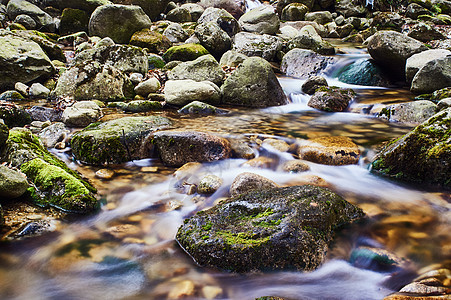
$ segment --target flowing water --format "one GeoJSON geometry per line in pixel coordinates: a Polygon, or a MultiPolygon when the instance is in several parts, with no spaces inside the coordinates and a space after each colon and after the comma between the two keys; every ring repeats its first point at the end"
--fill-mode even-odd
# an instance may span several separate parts
{"type": "MultiPolygon", "coordinates": [[[[189,183],[196,183],[204,174],[216,174],[223,179],[223,186],[210,197],[183,193],[173,174],[175,170],[164,166],[155,158],[141,160],[114,167],[115,175],[110,181],[96,178],[95,173],[99,168],[80,165],[72,161],[65,151],[53,151],[98,186],[104,205],[99,213],[81,220],[56,222],[54,231],[43,235],[2,244],[0,250],[0,299],[175,299],[181,297],[192,299],[252,299],[262,296],[273,295],[294,299],[380,299],[405,285],[415,272],[432,265],[449,262],[451,255],[450,194],[443,191],[426,191],[417,186],[410,186],[386,180],[370,173],[367,165],[381,143],[410,131],[411,127],[400,124],[384,122],[367,113],[326,113],[311,109],[306,104],[309,97],[299,91],[303,80],[281,77],[280,81],[292,104],[259,110],[232,109],[230,114],[215,116],[181,116],[174,112],[159,112],[173,120],[176,128],[208,131],[247,141],[254,145],[255,155],[270,157],[273,162],[269,168],[243,167],[244,159],[232,159],[204,164],[184,180],[189,183]],[[210,207],[227,196],[229,186],[236,175],[245,171],[255,172],[273,180],[281,185],[292,185],[315,181],[330,188],[365,211],[369,217],[365,223],[351,226],[338,234],[323,265],[314,272],[286,272],[235,274],[199,267],[178,246],[174,240],[175,233],[184,220],[198,211],[210,207]],[[310,171],[298,175],[279,171],[280,164],[293,158],[291,154],[279,152],[269,147],[259,147],[261,140],[268,137],[278,138],[293,144],[296,140],[330,135],[351,137],[362,149],[362,157],[358,165],[342,166],[329,166],[309,163],[310,171]],[[384,249],[403,259],[402,272],[376,271],[349,263],[351,251],[360,245],[384,249]]],[[[364,112],[381,103],[393,103],[411,100],[413,96],[407,91],[373,87],[353,86],[359,96],[351,108],[366,107],[364,112]]],[[[368,57],[364,50],[350,49],[327,75],[330,84],[351,87],[335,79],[341,67],[355,60],[368,57]]]]}

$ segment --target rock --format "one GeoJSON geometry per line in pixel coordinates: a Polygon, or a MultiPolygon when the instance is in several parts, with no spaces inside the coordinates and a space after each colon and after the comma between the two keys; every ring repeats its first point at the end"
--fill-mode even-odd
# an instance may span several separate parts
{"type": "Polygon", "coordinates": [[[103,116],[100,108],[95,102],[91,101],[81,101],[75,103],[71,106],[66,108],[63,113],[62,120],[67,126],[72,127],[85,127],[95,122],[103,116]]]}
{"type": "Polygon", "coordinates": [[[339,136],[330,136],[328,137],[321,137],[303,141],[299,144],[298,151],[299,158],[317,163],[329,165],[342,165],[357,164],[360,157],[360,151],[358,147],[349,137],[339,136]]]}
{"type": "Polygon", "coordinates": [[[15,90],[9,90],[0,94],[0,101],[14,101],[21,100],[25,99],[20,93],[15,90]]]}
{"type": "Polygon", "coordinates": [[[39,132],[39,136],[45,148],[55,148],[56,145],[61,142],[64,142],[66,138],[69,131],[64,124],[65,123],[57,122],[41,130],[40,134],[39,132]]]}
{"type": "Polygon", "coordinates": [[[158,79],[154,77],[152,77],[140,83],[136,86],[134,90],[136,94],[146,97],[151,93],[155,93],[156,92],[160,89],[161,85],[158,79]]]}
{"type": "Polygon", "coordinates": [[[289,40],[294,38],[298,35],[299,31],[293,27],[288,25],[284,26],[281,26],[280,31],[281,32],[277,35],[280,37],[285,40],[289,40]]]}
{"type": "Polygon", "coordinates": [[[0,89],[11,88],[18,82],[28,83],[39,78],[48,78],[54,71],[54,67],[46,54],[37,43],[14,35],[4,30],[0,30],[0,89]]]}
{"type": "Polygon", "coordinates": [[[195,34],[199,40],[201,45],[202,45],[213,55],[218,58],[227,51],[231,49],[231,40],[228,34],[223,30],[220,27],[217,23],[212,21],[207,23],[202,23],[197,26],[196,25],[195,34]]]}
{"type": "Polygon", "coordinates": [[[212,194],[218,190],[221,187],[222,183],[222,179],[219,177],[215,175],[207,175],[202,178],[201,179],[198,185],[197,192],[200,194],[212,194]]]}
{"type": "Polygon", "coordinates": [[[315,92],[308,102],[308,106],[321,110],[331,112],[341,112],[346,110],[349,104],[355,97],[355,93],[352,89],[348,89],[333,87],[319,87],[315,92]]]}
{"type": "Polygon", "coordinates": [[[190,79],[196,81],[210,81],[214,83],[218,86],[221,86],[224,81],[225,73],[212,55],[204,55],[192,61],[181,63],[174,68],[169,72],[168,77],[171,80],[179,80],[190,79]]]}
{"type": "Polygon", "coordinates": [[[133,97],[133,86],[129,79],[118,69],[108,64],[102,65],[97,62],[88,62],[84,64],[81,63],[77,66],[72,67],[65,71],[59,78],[55,90],[52,92],[54,96],[61,97],[67,96],[72,97],[76,100],[84,100],[95,99],[103,101],[115,101],[133,97]]]}
{"type": "Polygon", "coordinates": [[[55,24],[52,17],[37,6],[27,1],[23,0],[9,0],[6,10],[8,16],[10,20],[14,20],[17,16],[22,15],[27,15],[33,19],[36,23],[36,27],[43,31],[54,32],[56,28],[55,24]]]}
{"type": "Polygon", "coordinates": [[[27,114],[30,116],[33,121],[39,121],[44,122],[48,121],[53,122],[58,122],[62,121],[62,110],[54,108],[48,107],[38,106],[34,106],[29,109],[26,110],[27,114]]]}
{"type": "Polygon", "coordinates": [[[115,45],[115,42],[109,37],[105,37],[101,39],[96,41],[94,47],[95,48],[107,47],[115,45]]]}
{"type": "Polygon", "coordinates": [[[432,4],[437,6],[441,11],[441,13],[446,14],[451,14],[451,3],[447,0],[432,0],[431,2],[432,4]]]}
{"type": "Polygon", "coordinates": [[[22,15],[18,15],[14,20],[14,23],[19,24],[23,26],[27,29],[29,30],[36,29],[37,24],[36,23],[33,18],[27,15],[23,14],[22,15]]]}
{"type": "Polygon", "coordinates": [[[148,56],[149,70],[160,69],[164,67],[165,65],[165,63],[162,57],[158,55],[154,54],[149,54],[148,56]]]}
{"type": "Polygon", "coordinates": [[[190,22],[192,21],[192,18],[190,13],[188,9],[181,7],[176,7],[168,12],[166,16],[166,19],[170,21],[179,23],[190,22]]]}
{"type": "Polygon", "coordinates": [[[279,187],[276,183],[271,180],[267,179],[267,178],[257,174],[249,172],[245,172],[236,176],[231,185],[229,191],[230,195],[233,197],[246,193],[250,191],[257,190],[259,191],[279,187]]]}
{"type": "Polygon", "coordinates": [[[406,9],[406,16],[410,18],[415,20],[421,15],[430,15],[433,13],[427,9],[416,3],[412,3],[408,5],[406,9]]]}
{"type": "Polygon", "coordinates": [[[317,11],[315,12],[311,12],[306,14],[305,16],[305,20],[308,21],[312,21],[323,25],[327,23],[332,22],[333,20],[332,14],[328,11],[317,11]]]}
{"type": "Polygon", "coordinates": [[[397,257],[393,254],[383,249],[379,249],[361,246],[353,250],[350,255],[349,262],[356,267],[371,270],[378,272],[392,272],[399,271],[402,267],[404,265],[403,260],[397,257]]]}
{"type": "Polygon", "coordinates": [[[221,91],[218,86],[213,83],[209,81],[195,82],[197,81],[190,80],[168,80],[165,85],[165,99],[168,104],[179,106],[183,106],[193,101],[200,101],[205,102],[209,104],[215,105],[220,103],[221,99],[221,91]]]}
{"type": "Polygon", "coordinates": [[[179,110],[178,109],[178,113],[183,114],[200,114],[205,115],[220,114],[224,114],[228,113],[228,111],[220,109],[214,106],[198,101],[194,101],[186,105],[179,110]]]}
{"type": "Polygon", "coordinates": [[[283,140],[271,138],[268,138],[264,139],[261,145],[263,147],[268,147],[281,152],[288,152],[290,148],[290,145],[286,142],[283,140]]]}
{"type": "Polygon", "coordinates": [[[149,52],[154,53],[163,53],[169,49],[172,45],[171,41],[165,36],[157,32],[151,30],[147,28],[136,32],[132,36],[130,40],[130,44],[138,47],[145,48],[149,49],[149,52]]]}
{"type": "Polygon", "coordinates": [[[41,84],[39,83],[34,83],[30,86],[29,91],[29,96],[32,98],[44,98],[44,99],[48,97],[50,93],[50,90],[41,84]]]}
{"type": "Polygon", "coordinates": [[[217,8],[211,7],[207,7],[198,20],[198,23],[202,23],[215,22],[231,37],[238,33],[238,32],[242,30],[238,22],[229,12],[224,9],[217,8]]]}
{"type": "Polygon", "coordinates": [[[379,115],[381,117],[388,119],[389,121],[402,122],[412,123],[419,124],[425,121],[431,117],[436,113],[437,109],[437,105],[431,101],[427,100],[419,100],[411,102],[390,105],[383,109],[379,115]]]}
{"type": "Polygon", "coordinates": [[[87,12],[79,9],[65,8],[62,13],[60,22],[59,31],[61,35],[67,35],[79,32],[88,32],[88,27],[90,16],[87,12]]]}
{"type": "Polygon", "coordinates": [[[336,27],[336,31],[337,33],[340,38],[344,38],[350,35],[353,29],[353,26],[350,24],[344,24],[346,25],[336,27]]]}
{"type": "Polygon", "coordinates": [[[251,192],[224,201],[209,210],[200,212],[185,221],[177,232],[176,239],[181,246],[199,265],[217,268],[237,272],[247,272],[257,270],[292,269],[303,270],[312,270],[318,267],[323,261],[334,231],[340,227],[363,217],[362,211],[327,189],[307,185],[282,188],[276,188],[251,192]]]}
{"type": "Polygon", "coordinates": [[[405,19],[401,17],[398,13],[394,12],[381,12],[374,16],[374,17],[371,23],[371,26],[382,32],[385,31],[389,32],[394,31],[401,32],[402,28],[405,23],[405,19]]]}
{"type": "Polygon", "coordinates": [[[287,75],[300,78],[307,78],[311,76],[318,75],[325,71],[327,68],[335,59],[331,57],[326,57],[309,50],[301,49],[296,48],[291,50],[283,56],[281,67],[281,71],[287,75]]]}
{"type": "Polygon", "coordinates": [[[168,40],[172,42],[173,43],[182,43],[186,41],[188,39],[189,35],[182,27],[180,24],[176,23],[170,23],[163,32],[163,35],[168,38],[168,40]]]}
{"type": "Polygon", "coordinates": [[[158,116],[149,116],[147,117],[126,117],[106,122],[93,124],[74,135],[71,140],[72,150],[76,159],[84,163],[92,165],[117,164],[136,159],[149,158],[149,142],[147,138],[151,132],[167,127],[171,124],[170,120],[166,118],[158,116]]]}
{"type": "Polygon", "coordinates": [[[309,10],[312,10],[314,5],[314,1],[312,0],[295,0],[297,1],[289,0],[280,0],[282,1],[278,1],[276,9],[277,13],[280,15],[285,7],[292,3],[299,3],[304,5],[308,7],[309,10]]]}
{"type": "Polygon", "coordinates": [[[396,76],[404,78],[406,60],[413,55],[420,52],[428,50],[428,48],[420,42],[395,31],[380,31],[369,38],[367,47],[369,53],[374,60],[385,69],[391,72],[396,76]]]}
{"type": "Polygon", "coordinates": [[[372,171],[387,176],[405,181],[426,184],[439,185],[447,188],[451,187],[451,163],[451,149],[449,140],[451,119],[451,109],[448,108],[441,111],[403,136],[387,144],[378,154],[372,163],[372,171]]]}
{"type": "Polygon", "coordinates": [[[2,155],[3,160],[20,169],[27,177],[32,184],[28,190],[31,198],[38,206],[51,206],[67,212],[84,213],[93,212],[99,208],[99,204],[93,194],[97,191],[88,183],[83,180],[79,174],[67,167],[65,163],[47,151],[41,143],[38,137],[32,134],[29,130],[21,128],[10,129],[10,135],[2,155]]]}
{"type": "Polygon", "coordinates": [[[8,138],[9,134],[9,129],[7,125],[6,126],[4,122],[1,118],[0,121],[0,154],[2,150],[4,145],[8,138]]]}
{"type": "Polygon", "coordinates": [[[437,109],[440,110],[447,109],[445,108],[451,107],[451,98],[447,98],[440,100],[437,104],[437,109]]]}
{"type": "Polygon", "coordinates": [[[430,100],[435,101],[433,100],[438,101],[447,98],[451,97],[451,87],[447,87],[449,88],[445,88],[438,90],[434,91],[431,95],[430,100]]]}
{"type": "Polygon", "coordinates": [[[151,21],[141,8],[137,6],[123,5],[104,5],[96,8],[92,14],[89,23],[89,36],[110,37],[117,43],[122,44],[127,44],[134,33],[145,28],[151,28],[151,21]]]}
{"type": "Polygon", "coordinates": [[[148,70],[148,59],[146,53],[138,47],[125,45],[112,45],[108,46],[102,46],[92,49],[85,50],[76,55],[71,64],[71,66],[80,67],[84,65],[88,62],[95,62],[104,65],[109,65],[123,72],[129,72],[127,73],[135,72],[143,74],[146,74],[148,70]]]}
{"type": "Polygon", "coordinates": [[[230,50],[225,53],[222,56],[219,62],[220,66],[225,66],[236,67],[240,64],[246,59],[248,58],[247,56],[238,52],[234,50],[230,50]]]}
{"type": "Polygon", "coordinates": [[[150,19],[154,21],[160,17],[160,14],[164,13],[169,2],[169,0],[113,0],[114,3],[128,5],[132,4],[140,7],[150,19]]]}
{"type": "Polygon", "coordinates": [[[194,60],[199,57],[210,53],[201,45],[199,44],[182,44],[184,45],[174,46],[170,48],[164,53],[163,58],[167,62],[180,60],[178,61],[189,61],[194,60]]]}
{"type": "Polygon", "coordinates": [[[281,16],[281,20],[284,21],[303,21],[306,13],[309,11],[309,8],[305,5],[301,3],[292,3],[288,5],[282,10],[281,16]]]}
{"type": "Polygon", "coordinates": [[[247,168],[255,168],[268,169],[272,169],[277,165],[277,161],[273,158],[263,156],[260,156],[253,158],[243,163],[241,166],[247,168]]]}
{"type": "Polygon", "coordinates": [[[451,55],[451,51],[443,49],[434,49],[430,50],[427,50],[420,53],[415,54],[408,58],[406,62],[406,78],[407,82],[411,82],[416,73],[424,66],[430,61],[440,58],[443,58],[447,56],[451,55]]]}
{"type": "Polygon", "coordinates": [[[51,2],[51,6],[61,9],[68,8],[83,10],[91,14],[95,9],[99,6],[110,4],[112,4],[110,1],[106,0],[52,0],[51,2]]]}
{"type": "Polygon", "coordinates": [[[158,151],[160,157],[163,163],[168,166],[177,167],[189,162],[209,162],[229,158],[231,155],[230,143],[225,139],[208,133],[189,131],[161,131],[153,134],[153,142],[158,151]]]}
{"type": "Polygon", "coordinates": [[[301,160],[288,160],[290,161],[286,161],[282,166],[282,170],[286,172],[293,173],[299,173],[308,171],[310,168],[308,164],[301,160]]]}
{"type": "Polygon", "coordinates": [[[29,185],[25,176],[17,171],[11,169],[3,165],[0,165],[0,197],[3,199],[12,199],[17,198],[21,196],[26,192],[29,185]]]}
{"type": "Polygon", "coordinates": [[[269,63],[263,59],[258,57],[252,57],[245,60],[235,71],[231,76],[227,78],[222,87],[223,99],[223,104],[251,107],[266,107],[270,106],[283,105],[287,103],[287,99],[269,63]]]}
{"type": "Polygon", "coordinates": [[[255,33],[262,34],[274,35],[279,29],[280,21],[274,10],[271,6],[267,5],[261,5],[249,11],[242,15],[238,21],[244,31],[255,33]]]}
{"type": "Polygon", "coordinates": [[[423,42],[427,42],[433,40],[442,40],[447,39],[447,37],[443,35],[443,34],[433,27],[427,24],[423,23],[419,23],[411,27],[408,36],[415,39],[423,42]]]}
{"type": "Polygon", "coordinates": [[[96,177],[104,180],[109,180],[113,178],[115,174],[115,171],[110,169],[101,169],[97,171],[96,170],[96,174],[95,172],[96,177]]]}
{"type": "Polygon", "coordinates": [[[367,86],[379,86],[384,87],[389,86],[390,82],[382,72],[381,68],[371,59],[359,59],[344,68],[338,77],[339,80],[346,83],[351,84],[367,86]]]}
{"type": "Polygon", "coordinates": [[[439,90],[443,88],[451,86],[451,56],[447,56],[447,57],[435,59],[426,63],[415,75],[412,80],[411,89],[412,92],[418,94],[430,93],[434,91],[439,90]]]}
{"type": "Polygon", "coordinates": [[[15,104],[4,102],[0,102],[0,117],[9,128],[16,127],[22,127],[32,122],[32,119],[29,113],[22,108],[15,104]]]}
{"type": "Polygon", "coordinates": [[[282,48],[282,40],[277,37],[264,34],[262,35],[251,33],[241,32],[236,34],[233,40],[232,50],[234,50],[249,57],[254,56],[258,56],[268,61],[272,61],[275,60],[277,54],[282,48]]]}
{"type": "Polygon", "coordinates": [[[110,103],[109,107],[116,107],[126,112],[139,113],[153,111],[162,109],[163,107],[162,103],[158,101],[140,100],[135,100],[127,103],[121,102],[110,103]]]}
{"type": "Polygon", "coordinates": [[[317,89],[324,86],[328,86],[327,80],[324,77],[320,76],[311,76],[305,81],[301,88],[303,92],[310,95],[314,94],[317,89]]]}
{"type": "Polygon", "coordinates": [[[183,4],[179,7],[186,9],[190,14],[191,18],[193,22],[197,22],[201,15],[204,13],[205,9],[200,5],[193,3],[186,3],[184,4],[183,4]]]}
{"type": "Polygon", "coordinates": [[[27,85],[20,82],[17,82],[14,87],[14,89],[18,92],[23,96],[27,96],[28,95],[28,91],[29,87],[27,85]]]}
{"type": "Polygon", "coordinates": [[[48,35],[37,31],[31,30],[14,30],[10,33],[1,32],[0,36],[4,34],[9,35],[9,34],[14,36],[23,38],[27,40],[30,40],[37,43],[46,54],[50,60],[57,60],[61,62],[66,62],[66,58],[60,46],[55,43],[50,39],[48,35]]]}
{"type": "Polygon", "coordinates": [[[328,42],[324,41],[321,37],[311,25],[305,25],[299,32],[295,37],[288,42],[288,49],[290,50],[296,48],[308,49],[323,55],[331,55],[335,54],[335,48],[328,42]]]}

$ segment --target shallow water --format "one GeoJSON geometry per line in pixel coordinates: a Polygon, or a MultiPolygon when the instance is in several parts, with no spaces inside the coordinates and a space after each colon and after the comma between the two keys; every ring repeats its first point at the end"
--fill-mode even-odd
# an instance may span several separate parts
{"type": "MultiPolygon", "coordinates": [[[[175,170],[164,166],[156,159],[145,159],[114,167],[115,175],[112,180],[102,180],[95,177],[95,172],[101,168],[78,165],[63,151],[55,152],[92,181],[98,189],[104,204],[99,214],[73,222],[60,222],[55,225],[57,230],[38,237],[2,244],[0,251],[0,299],[172,299],[180,297],[191,299],[248,299],[268,295],[272,295],[294,299],[381,299],[409,281],[388,272],[377,272],[354,266],[348,262],[351,251],[360,245],[385,249],[404,259],[403,267],[408,274],[427,266],[451,261],[450,194],[443,191],[428,191],[387,180],[369,173],[368,164],[381,142],[397,137],[407,132],[412,127],[382,121],[369,114],[320,112],[307,107],[308,96],[301,93],[302,80],[283,77],[279,81],[292,102],[285,106],[258,110],[232,109],[230,114],[215,116],[180,116],[174,112],[158,113],[174,119],[176,128],[209,131],[245,140],[253,144],[256,155],[270,157],[274,163],[267,169],[242,166],[244,159],[230,159],[213,163],[207,163],[184,180],[195,185],[204,174],[216,174],[223,179],[223,186],[210,197],[182,193],[176,179],[172,175],[175,170]],[[174,242],[175,233],[185,218],[200,210],[208,208],[227,196],[228,188],[235,176],[244,171],[256,172],[282,185],[304,184],[316,180],[365,210],[370,218],[364,223],[351,226],[338,234],[325,263],[315,272],[280,272],[239,275],[199,267],[174,242]],[[282,162],[293,159],[291,154],[279,152],[269,147],[259,147],[260,141],[268,137],[282,139],[292,144],[304,139],[331,135],[348,136],[361,147],[362,157],[358,165],[346,166],[326,166],[308,162],[311,171],[299,174],[284,173],[278,169],[282,162]]],[[[368,56],[360,48],[340,56],[340,61],[327,75],[330,84],[355,88],[358,95],[355,105],[401,102],[413,99],[408,91],[369,87],[349,86],[334,79],[339,68],[354,60],[368,56]]]]}

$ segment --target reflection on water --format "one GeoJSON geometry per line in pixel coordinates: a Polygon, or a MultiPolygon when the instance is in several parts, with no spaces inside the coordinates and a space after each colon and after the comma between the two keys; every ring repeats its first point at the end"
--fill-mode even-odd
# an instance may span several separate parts
{"type": "MultiPolygon", "coordinates": [[[[311,167],[308,172],[297,174],[281,172],[278,167],[287,160],[293,159],[292,154],[279,152],[269,147],[256,148],[257,155],[270,157],[275,163],[268,169],[243,167],[244,159],[232,159],[206,164],[186,178],[184,184],[196,184],[204,174],[215,174],[223,179],[222,187],[211,196],[189,195],[180,192],[180,183],[173,175],[174,169],[163,166],[156,158],[132,162],[113,167],[115,174],[112,180],[103,180],[95,177],[96,167],[73,165],[95,184],[106,203],[99,214],[71,223],[59,222],[58,231],[34,238],[3,244],[0,253],[0,299],[172,299],[184,297],[190,299],[248,299],[268,295],[274,295],[291,299],[381,299],[393,291],[383,283],[393,275],[356,268],[347,262],[352,249],[361,244],[377,245],[404,259],[412,272],[428,265],[444,262],[451,259],[451,221],[449,194],[444,192],[427,192],[379,178],[368,171],[367,165],[379,143],[406,133],[411,128],[400,124],[383,122],[369,115],[350,113],[323,113],[306,107],[309,96],[300,93],[301,80],[281,77],[280,81],[293,103],[285,106],[259,110],[231,109],[230,114],[217,116],[180,116],[173,112],[161,112],[174,120],[176,128],[216,132],[225,136],[255,141],[268,137],[280,138],[290,143],[302,139],[333,135],[349,136],[362,148],[362,158],[359,165],[345,166],[327,166],[306,162],[311,167]],[[210,207],[228,195],[228,189],[236,175],[246,171],[254,172],[271,179],[280,185],[306,184],[314,178],[322,178],[324,184],[363,209],[369,217],[365,223],[352,226],[339,235],[328,253],[328,260],[318,270],[309,273],[291,272],[261,273],[242,275],[221,272],[198,267],[174,242],[175,232],[185,218],[200,210],[210,207]]],[[[357,102],[368,104],[409,100],[409,92],[369,87],[357,89],[357,102]]],[[[360,51],[349,54],[350,59],[364,55],[360,51]]],[[[332,83],[342,86],[349,86],[330,79],[332,83]]],[[[70,158],[60,151],[61,156],[69,162],[70,158]]]]}

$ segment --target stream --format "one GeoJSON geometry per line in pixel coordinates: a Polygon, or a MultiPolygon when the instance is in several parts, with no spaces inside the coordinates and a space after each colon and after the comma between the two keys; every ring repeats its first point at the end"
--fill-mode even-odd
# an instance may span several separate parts
{"type": "MultiPolygon", "coordinates": [[[[413,100],[413,96],[407,90],[348,85],[337,80],[340,68],[356,60],[369,57],[363,49],[346,48],[335,66],[325,75],[330,85],[354,88],[358,97],[346,113],[328,113],[315,110],[307,106],[309,96],[300,92],[303,80],[286,77],[279,78],[281,84],[291,101],[288,105],[257,110],[234,108],[226,115],[199,116],[179,115],[176,111],[153,112],[148,114],[160,114],[174,120],[174,128],[214,132],[226,136],[253,142],[256,156],[270,157],[273,162],[269,168],[259,168],[243,165],[245,159],[229,159],[212,163],[204,163],[201,168],[189,175],[187,181],[194,182],[206,174],[215,174],[223,179],[222,187],[210,196],[182,193],[173,174],[175,169],[163,166],[155,157],[112,167],[116,175],[110,180],[98,179],[94,173],[102,168],[82,165],[72,160],[67,151],[51,150],[84,175],[98,188],[103,206],[98,214],[81,219],[56,221],[53,230],[40,236],[8,242],[0,247],[0,299],[251,299],[271,295],[292,299],[381,299],[407,284],[414,274],[425,268],[451,261],[450,193],[438,190],[424,190],[419,187],[393,182],[370,173],[368,165],[381,143],[404,134],[413,126],[380,120],[369,113],[360,113],[382,103],[396,103],[413,100]],[[237,274],[199,267],[174,241],[175,234],[184,219],[203,209],[211,207],[227,196],[230,184],[237,175],[247,170],[264,176],[281,185],[305,184],[315,180],[363,209],[369,217],[365,223],[350,226],[337,234],[323,265],[313,272],[266,272],[247,274],[237,274]],[[261,140],[270,137],[292,142],[298,139],[308,139],[322,136],[348,136],[362,149],[362,155],[358,165],[336,166],[321,165],[309,162],[310,170],[299,174],[281,172],[280,167],[283,162],[293,159],[292,154],[280,152],[270,147],[259,147],[261,140]],[[370,267],[350,263],[350,255],[359,245],[383,249],[402,259],[402,268],[395,270],[375,270],[370,267]]],[[[111,114],[118,113],[110,109],[111,114]]]]}

